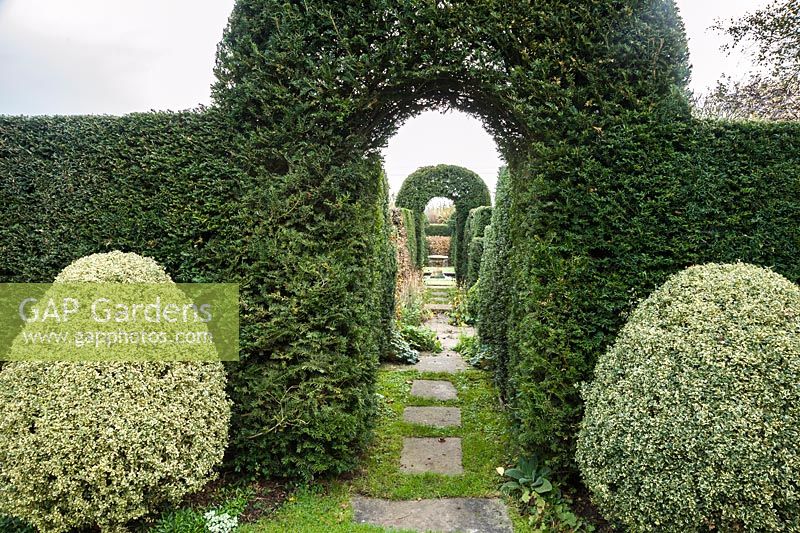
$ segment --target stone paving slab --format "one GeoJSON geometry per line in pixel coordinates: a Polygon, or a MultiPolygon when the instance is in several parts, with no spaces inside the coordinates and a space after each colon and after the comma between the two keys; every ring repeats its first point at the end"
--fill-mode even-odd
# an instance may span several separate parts
{"type": "Polygon", "coordinates": [[[426,304],[425,308],[434,312],[439,311],[441,312],[448,311],[452,310],[452,305],[448,304],[426,304]]]}
{"type": "Polygon", "coordinates": [[[499,499],[469,498],[455,498],[400,501],[393,501],[355,496],[352,501],[355,522],[361,524],[369,524],[385,528],[409,530],[420,532],[434,531],[444,533],[513,533],[513,528],[505,506],[499,499]]]}
{"type": "Polygon", "coordinates": [[[449,381],[437,380],[413,380],[410,395],[425,399],[438,400],[453,400],[457,399],[457,392],[453,384],[449,381]]]}
{"type": "Polygon", "coordinates": [[[454,350],[457,345],[459,341],[458,337],[454,335],[449,335],[445,334],[445,335],[439,334],[438,338],[443,349],[444,350],[450,351],[454,350]]]}
{"type": "Polygon", "coordinates": [[[445,350],[442,354],[434,355],[425,352],[420,353],[419,362],[412,366],[413,369],[422,372],[436,372],[455,373],[463,371],[469,368],[469,365],[462,359],[460,355],[455,352],[445,350]]]}
{"type": "Polygon", "coordinates": [[[461,425],[461,409],[454,407],[443,407],[435,406],[433,407],[405,407],[403,414],[403,420],[410,423],[435,427],[457,427],[461,425]]]}
{"type": "Polygon", "coordinates": [[[404,438],[400,462],[400,471],[404,473],[434,473],[450,475],[459,475],[463,473],[461,438],[449,437],[451,438],[404,438]]]}

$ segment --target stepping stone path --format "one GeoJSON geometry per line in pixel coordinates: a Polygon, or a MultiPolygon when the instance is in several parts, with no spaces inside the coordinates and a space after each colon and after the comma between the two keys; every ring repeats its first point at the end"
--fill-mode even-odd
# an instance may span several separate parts
{"type": "Polygon", "coordinates": [[[455,388],[451,382],[447,381],[417,380],[412,381],[411,395],[422,399],[441,400],[445,401],[457,399],[457,393],[455,388]]]}
{"type": "MultiPolygon", "coordinates": [[[[374,525],[392,530],[399,529],[423,532],[460,533],[513,533],[513,528],[504,504],[497,498],[448,498],[402,501],[394,501],[356,496],[352,500],[355,523],[374,525]]],[[[399,470],[409,475],[419,475],[427,473],[454,476],[463,475],[461,437],[438,437],[432,438],[406,437],[403,441],[399,470]]],[[[433,303],[425,306],[436,314],[425,324],[435,331],[444,349],[441,354],[421,353],[419,362],[411,368],[420,372],[437,372],[454,373],[466,370],[470,366],[453,350],[458,341],[459,334],[475,334],[470,328],[456,328],[450,325],[445,314],[453,306],[441,302],[447,290],[438,281],[433,291],[433,303]]],[[[461,409],[457,407],[411,405],[404,408],[403,420],[412,424],[442,428],[461,427],[461,409]]],[[[442,401],[458,400],[457,390],[451,381],[418,379],[411,382],[411,398],[442,401]]]]}
{"type": "Polygon", "coordinates": [[[460,408],[454,407],[405,407],[403,414],[403,419],[407,422],[422,425],[436,427],[457,427],[461,425],[461,412],[460,408]]]}
{"type": "Polygon", "coordinates": [[[412,368],[421,372],[437,372],[456,373],[468,369],[469,365],[455,352],[449,353],[444,353],[437,355],[420,355],[419,360],[412,368]]]}
{"type": "Polygon", "coordinates": [[[433,473],[454,475],[463,473],[461,439],[451,437],[449,438],[404,438],[400,462],[400,470],[405,473],[433,473]]]}
{"type": "Polygon", "coordinates": [[[513,533],[513,528],[502,502],[496,499],[468,498],[432,499],[414,501],[393,501],[355,497],[353,501],[355,523],[366,523],[392,529],[403,529],[419,531],[434,531],[446,533],[513,533]]]}

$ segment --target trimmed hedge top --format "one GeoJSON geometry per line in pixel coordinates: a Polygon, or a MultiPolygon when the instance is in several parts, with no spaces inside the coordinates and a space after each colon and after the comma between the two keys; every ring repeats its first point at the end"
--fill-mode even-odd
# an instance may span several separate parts
{"type": "Polygon", "coordinates": [[[455,265],[457,278],[464,279],[467,271],[467,256],[464,239],[464,234],[467,218],[471,209],[492,203],[488,188],[479,175],[465,168],[452,165],[439,165],[435,166],[422,167],[407,177],[398,193],[396,201],[398,206],[405,207],[419,213],[423,212],[429,201],[436,197],[447,197],[455,203],[455,232],[453,236],[455,256],[450,263],[455,265]]]}
{"type": "Polygon", "coordinates": [[[451,236],[451,227],[447,224],[427,224],[425,232],[427,236],[451,236]]]}

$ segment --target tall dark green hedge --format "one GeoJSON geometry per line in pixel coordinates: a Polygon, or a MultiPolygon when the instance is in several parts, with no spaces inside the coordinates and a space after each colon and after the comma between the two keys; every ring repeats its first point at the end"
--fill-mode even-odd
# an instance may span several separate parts
{"type": "MultiPolygon", "coordinates": [[[[77,254],[116,246],[155,256],[183,279],[239,279],[243,284],[243,363],[234,368],[231,389],[237,411],[231,464],[249,471],[306,475],[349,467],[368,434],[375,362],[383,339],[378,329],[385,311],[385,185],[379,169],[379,151],[404,120],[430,107],[452,107],[478,116],[493,136],[510,170],[507,230],[492,230],[505,236],[509,280],[507,397],[518,423],[519,441],[528,449],[569,467],[581,407],[575,384],[590,378],[594,360],[610,342],[631,305],[673,272],[694,262],[743,260],[772,267],[798,281],[798,126],[694,123],[685,94],[688,50],[673,0],[566,1],[445,2],[376,0],[369,2],[238,0],[218,52],[213,111],[188,128],[158,116],[89,119],[73,134],[56,125],[72,119],[2,119],[2,274],[10,279],[45,279],[77,254]],[[226,202],[206,198],[212,192],[226,202]]],[[[456,226],[456,264],[464,277],[463,230],[467,209],[456,226]]]]}
{"type": "Polygon", "coordinates": [[[498,175],[495,193],[495,205],[492,211],[491,223],[484,231],[484,245],[479,276],[482,282],[478,285],[477,312],[477,330],[482,345],[488,350],[493,361],[495,380],[502,397],[507,400],[511,393],[508,380],[508,351],[507,328],[508,314],[511,307],[511,286],[509,257],[511,252],[509,239],[510,229],[509,219],[510,201],[510,179],[507,167],[502,167],[498,175]]]}
{"type": "Polygon", "coordinates": [[[469,288],[477,281],[480,273],[481,264],[481,260],[484,248],[483,238],[485,229],[491,222],[492,212],[492,206],[484,205],[470,210],[466,222],[464,234],[464,245],[467,252],[467,266],[466,287],[469,288]],[[482,240],[473,246],[473,241],[480,238],[482,240]]]}
{"type": "Polygon", "coordinates": [[[470,288],[478,281],[480,273],[480,267],[484,250],[484,237],[473,237],[469,243],[468,254],[468,268],[465,287],[470,288]]]}
{"type": "Polygon", "coordinates": [[[415,213],[415,233],[417,240],[417,265],[420,269],[427,264],[428,252],[426,229],[427,219],[424,213],[420,212],[415,213]]]}
{"type": "Polygon", "coordinates": [[[0,281],[47,281],[73,259],[91,253],[121,248],[156,258],[178,282],[237,282],[241,284],[241,362],[227,364],[233,413],[228,465],[245,473],[307,477],[350,469],[368,436],[372,418],[374,373],[393,314],[394,256],[389,247],[386,184],[378,161],[373,158],[347,168],[324,172],[299,164],[279,175],[260,167],[258,152],[227,116],[214,109],[201,112],[133,114],[122,117],[60,117],[0,118],[0,281]]]}
{"type": "Polygon", "coordinates": [[[464,237],[466,242],[470,242],[474,237],[483,237],[485,228],[491,224],[492,214],[492,207],[488,205],[484,205],[479,207],[471,209],[469,212],[466,224],[464,237]]]}
{"type": "Polygon", "coordinates": [[[640,117],[607,127],[590,146],[565,150],[557,160],[542,158],[538,174],[549,175],[569,165],[575,168],[560,180],[535,180],[523,189],[512,170],[511,242],[512,284],[516,304],[506,326],[509,339],[509,397],[520,428],[519,438],[527,449],[547,448],[566,465],[571,463],[575,432],[582,411],[576,383],[591,379],[594,362],[611,342],[635,303],[660,285],[671,274],[696,263],[741,261],[768,266],[797,283],[800,275],[800,124],[782,125],[759,123],[663,122],[654,117],[640,117]]]}
{"type": "Polygon", "coordinates": [[[398,193],[396,201],[397,205],[408,208],[418,213],[422,213],[430,200],[436,197],[450,198],[455,203],[453,243],[450,263],[454,265],[458,280],[466,279],[468,264],[467,243],[463,238],[468,215],[471,209],[491,203],[490,192],[480,176],[465,168],[452,165],[436,165],[438,166],[422,167],[407,177],[398,193]]]}

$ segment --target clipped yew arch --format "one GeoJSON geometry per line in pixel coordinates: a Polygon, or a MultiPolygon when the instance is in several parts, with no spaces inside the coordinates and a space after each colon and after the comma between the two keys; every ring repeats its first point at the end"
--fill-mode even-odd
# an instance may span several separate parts
{"type": "Polygon", "coordinates": [[[442,164],[420,168],[408,176],[401,186],[396,199],[397,206],[407,208],[419,213],[423,212],[431,199],[438,197],[450,198],[455,206],[455,227],[453,252],[455,257],[451,258],[451,263],[455,266],[457,279],[462,280],[466,274],[467,256],[464,250],[464,234],[467,218],[471,209],[491,203],[490,191],[481,177],[471,170],[459,166],[442,164]]]}
{"type": "MultiPolygon", "coordinates": [[[[259,234],[270,250],[295,250],[308,256],[307,267],[290,271],[301,287],[312,287],[315,295],[339,289],[349,296],[345,273],[363,256],[358,245],[374,237],[358,220],[376,220],[369,208],[384,191],[379,151],[404,121],[427,109],[457,109],[480,118],[509,166],[509,279],[514,293],[509,310],[509,386],[521,445],[569,464],[581,403],[575,383],[590,379],[594,359],[615,334],[632,295],[654,281],[641,275],[651,265],[591,260],[616,231],[627,231],[613,205],[638,205],[638,190],[658,195],[645,167],[638,166],[639,153],[617,160],[613,152],[650,143],[659,150],[671,145],[658,125],[691,120],[684,89],[689,76],[687,41],[673,0],[633,0],[582,2],[509,0],[504,2],[381,0],[359,3],[325,0],[238,0],[218,50],[214,103],[242,131],[237,143],[247,149],[246,170],[260,189],[245,189],[254,211],[271,215],[276,225],[259,234]],[[287,195],[289,206],[263,206],[267,191],[287,195]],[[316,265],[343,274],[334,282],[318,283],[316,265]],[[621,197],[617,198],[608,178],[630,178],[621,197]]],[[[318,349],[313,356],[276,361],[269,359],[270,343],[301,347],[308,337],[285,335],[254,346],[298,405],[298,418],[278,423],[252,414],[281,408],[266,402],[233,429],[246,436],[232,443],[232,454],[266,466],[304,464],[300,451],[318,442],[336,462],[334,470],[352,464],[372,420],[373,402],[364,394],[373,384],[369,359],[356,342],[329,345],[337,359],[318,349]],[[308,375],[326,382],[316,391],[304,385],[308,375]]],[[[341,322],[328,328],[327,308],[311,309],[306,301],[297,299],[322,340],[331,331],[346,331],[341,322]]],[[[631,232],[612,241],[647,261],[659,254],[644,248],[656,246],[631,232]]],[[[278,277],[265,269],[265,293],[276,298],[286,293],[278,277]]],[[[333,298],[339,317],[351,312],[333,298]]],[[[268,270],[268,253],[256,258],[268,270]]]]}

